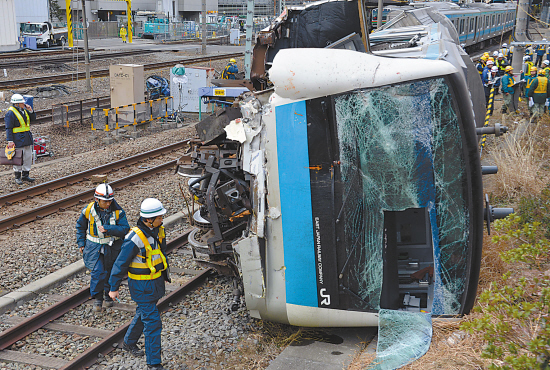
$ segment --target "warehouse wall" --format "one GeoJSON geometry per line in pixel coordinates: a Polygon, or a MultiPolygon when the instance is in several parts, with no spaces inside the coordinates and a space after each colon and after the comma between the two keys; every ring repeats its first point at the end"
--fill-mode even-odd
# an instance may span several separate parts
{"type": "Polygon", "coordinates": [[[18,27],[16,21],[15,0],[0,0],[0,51],[14,50],[19,48],[18,37],[18,27]]]}

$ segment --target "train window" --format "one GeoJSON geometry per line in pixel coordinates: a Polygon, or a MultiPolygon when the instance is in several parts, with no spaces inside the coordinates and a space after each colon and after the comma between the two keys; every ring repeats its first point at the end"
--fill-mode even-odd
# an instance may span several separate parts
{"type": "MultiPolygon", "coordinates": [[[[380,302],[384,270],[383,262],[385,257],[382,245],[384,241],[386,218],[392,216],[395,220],[392,236],[395,245],[393,263],[399,270],[399,276],[394,276],[393,282],[398,284],[399,295],[417,283],[410,280],[410,273],[431,265],[432,252],[439,262],[442,278],[433,292],[428,293],[433,300],[432,313],[457,314],[460,308],[460,299],[465,291],[464,278],[468,271],[468,247],[469,233],[468,194],[464,191],[466,182],[465,161],[461,130],[461,121],[456,109],[451,87],[444,78],[434,78],[429,80],[409,82],[392,86],[351,92],[336,96],[334,100],[336,128],[339,146],[339,159],[342,164],[338,180],[343,184],[342,194],[338,196],[342,218],[338,226],[347,255],[345,273],[341,283],[358,298],[351,308],[366,309],[377,308],[380,302]],[[415,269],[402,275],[410,266],[415,263],[415,269]]],[[[395,290],[390,296],[398,296],[395,290]]]]}
{"type": "Polygon", "coordinates": [[[488,28],[489,26],[489,16],[486,16],[485,19],[485,28],[488,28]]]}
{"type": "Polygon", "coordinates": [[[500,24],[501,22],[500,23],[501,19],[501,15],[499,14],[497,17],[497,24],[500,24]]]}
{"type": "Polygon", "coordinates": [[[465,30],[464,25],[465,21],[466,20],[462,19],[460,21],[460,27],[459,34],[463,34],[464,32],[464,28],[465,30]]]}
{"type": "Polygon", "coordinates": [[[470,31],[468,32],[473,33],[475,31],[474,26],[474,18],[470,18],[470,31]]]}
{"type": "Polygon", "coordinates": [[[495,25],[495,15],[492,15],[491,25],[494,27],[495,25]]]}

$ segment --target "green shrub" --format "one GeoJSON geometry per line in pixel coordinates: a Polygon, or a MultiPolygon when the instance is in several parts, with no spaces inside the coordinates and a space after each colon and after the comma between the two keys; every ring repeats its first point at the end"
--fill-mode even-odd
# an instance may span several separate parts
{"type": "Polygon", "coordinates": [[[523,223],[532,223],[537,221],[541,222],[544,229],[544,234],[546,238],[550,238],[550,187],[547,187],[542,190],[540,194],[534,195],[530,195],[526,197],[520,197],[519,206],[517,211],[523,223]]]}
{"type": "Polygon", "coordinates": [[[501,258],[510,265],[510,271],[504,274],[501,281],[491,283],[490,287],[481,293],[474,311],[480,312],[481,316],[461,325],[462,329],[471,333],[480,332],[487,344],[482,353],[482,357],[494,360],[489,369],[513,369],[517,370],[550,369],[550,277],[548,273],[550,249],[550,243],[542,234],[547,230],[541,231],[540,222],[524,223],[522,217],[512,214],[505,219],[496,221],[495,226],[496,234],[493,238],[493,243],[506,243],[510,248],[501,253],[501,258]]]}

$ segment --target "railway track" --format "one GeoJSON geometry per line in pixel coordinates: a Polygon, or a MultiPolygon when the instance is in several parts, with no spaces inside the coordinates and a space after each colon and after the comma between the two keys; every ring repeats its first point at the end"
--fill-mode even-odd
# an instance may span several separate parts
{"type": "MultiPolygon", "coordinates": [[[[79,182],[89,180],[91,176],[95,174],[106,173],[122,169],[131,165],[148,160],[158,156],[166,154],[184,147],[186,141],[182,141],[124,159],[101,166],[92,169],[37,185],[17,192],[10,193],[0,197],[0,206],[5,207],[19,201],[30,199],[38,195],[49,193],[60,188],[73,185],[79,182]]],[[[47,216],[64,210],[69,207],[87,202],[93,197],[94,189],[88,189],[66,197],[9,217],[0,219],[0,232],[43,218],[47,216]]],[[[138,181],[168,169],[176,165],[176,160],[171,160],[158,165],[154,166],[133,174],[118,179],[109,183],[115,189],[119,189],[127,185],[132,185],[138,181]]]]}
{"type": "MultiPolygon", "coordinates": [[[[130,321],[123,324],[113,331],[92,328],[84,326],[70,325],[55,322],[55,320],[86,303],[90,298],[89,287],[85,287],[69,296],[65,297],[55,304],[20,322],[8,329],[0,333],[0,360],[67,370],[80,369],[85,369],[96,363],[99,357],[107,354],[120,346],[130,321]],[[25,353],[6,349],[15,343],[41,328],[52,331],[58,331],[74,333],[102,338],[102,339],[71,360],[65,360],[48,356],[25,353]]],[[[170,306],[180,301],[188,294],[201,285],[214,272],[210,269],[199,270],[197,275],[182,285],[178,286],[159,301],[157,305],[160,312],[167,310],[170,306]]],[[[170,240],[167,244],[168,253],[187,245],[188,232],[170,240]]],[[[115,303],[112,309],[122,309],[128,311],[133,305],[115,303]]]]}
{"type": "MultiPolygon", "coordinates": [[[[0,60],[4,60],[16,58],[22,58],[42,56],[60,55],[71,54],[75,53],[75,49],[65,49],[63,50],[46,50],[42,51],[22,52],[16,52],[0,53],[0,60]]],[[[79,48],[79,52],[83,50],[79,48]]],[[[94,49],[90,50],[91,51],[94,49]]]]}
{"type": "MultiPolygon", "coordinates": [[[[13,60],[16,56],[13,57],[5,61],[0,61],[0,68],[25,68],[32,65],[55,64],[75,62],[77,58],[83,61],[84,59],[84,54],[63,55],[63,56],[52,58],[45,58],[31,59],[27,57],[24,59],[19,59],[13,60]]],[[[133,50],[120,52],[90,54],[90,60],[94,60],[109,59],[137,55],[147,54],[159,52],[155,50],[133,50]]]]}
{"type": "MultiPolygon", "coordinates": [[[[85,79],[85,72],[66,73],[49,76],[45,76],[33,78],[28,78],[10,81],[0,81],[0,89],[10,89],[56,83],[68,82],[78,80],[85,79]]],[[[173,66],[178,63],[183,63],[189,65],[214,60],[226,59],[238,57],[242,57],[245,53],[230,53],[224,54],[203,57],[189,58],[178,60],[148,64],[144,66],[144,70],[153,70],[173,66]]],[[[109,76],[109,69],[103,69],[99,70],[90,71],[91,78],[105,77],[109,76]]]]}

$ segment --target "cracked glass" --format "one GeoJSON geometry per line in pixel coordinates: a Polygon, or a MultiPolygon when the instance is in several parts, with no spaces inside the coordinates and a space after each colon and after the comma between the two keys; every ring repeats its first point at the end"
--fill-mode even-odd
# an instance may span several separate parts
{"type": "Polygon", "coordinates": [[[341,180],[344,185],[340,201],[344,242],[340,241],[339,248],[346,248],[346,260],[340,264],[341,286],[351,297],[351,309],[379,310],[383,281],[384,211],[402,211],[413,208],[426,208],[430,235],[426,235],[433,249],[433,279],[430,283],[431,296],[429,311],[434,314],[458,314],[465,287],[468,259],[469,228],[463,146],[460,125],[449,86],[443,77],[372,89],[358,90],[335,97],[336,122],[341,166],[341,180]]]}

